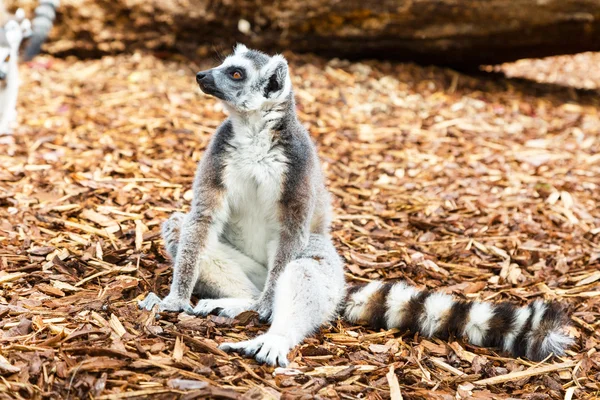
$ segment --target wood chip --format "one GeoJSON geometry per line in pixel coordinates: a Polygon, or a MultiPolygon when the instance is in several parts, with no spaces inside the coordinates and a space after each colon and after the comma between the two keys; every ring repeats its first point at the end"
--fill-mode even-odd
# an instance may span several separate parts
{"type": "Polygon", "coordinates": [[[112,314],[110,318],[109,323],[110,326],[113,330],[119,337],[123,337],[127,332],[121,322],[115,314],[112,314]]]}
{"type": "Polygon", "coordinates": [[[533,368],[527,370],[514,372],[508,374],[496,376],[491,378],[484,379],[473,382],[476,385],[494,385],[528,377],[545,374],[552,372],[570,368],[576,365],[576,361],[568,361],[566,362],[533,368]]]}
{"type": "Polygon", "coordinates": [[[402,400],[403,398],[397,376],[396,376],[393,364],[389,368],[389,372],[385,375],[388,382],[390,389],[390,395],[392,400],[402,400]]]}

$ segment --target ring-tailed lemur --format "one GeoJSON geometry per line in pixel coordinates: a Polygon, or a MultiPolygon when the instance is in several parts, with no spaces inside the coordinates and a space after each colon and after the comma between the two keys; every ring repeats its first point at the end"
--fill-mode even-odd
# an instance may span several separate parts
{"type": "Polygon", "coordinates": [[[176,213],[163,224],[162,231],[167,251],[175,262],[170,294],[162,300],[152,292],[138,305],[149,310],[158,305],[159,311],[180,311],[203,316],[213,312],[233,318],[245,310],[256,310],[262,318],[270,320],[272,324],[266,333],[248,341],[221,344],[222,349],[242,352],[270,365],[288,365],[287,353],[307,336],[332,319],[339,309],[349,322],[368,322],[375,328],[400,328],[430,336],[465,336],[472,344],[499,347],[513,354],[539,360],[553,353],[560,356],[572,341],[564,332],[566,319],[559,306],[538,301],[524,308],[505,303],[465,302],[441,293],[418,290],[402,282],[394,283],[373,282],[366,285],[345,288],[343,265],[329,237],[331,215],[329,195],[325,187],[317,154],[308,132],[297,119],[287,61],[280,55],[272,56],[239,45],[220,67],[197,73],[196,79],[202,91],[222,100],[230,116],[216,131],[198,167],[193,188],[194,196],[190,213],[176,213]],[[190,304],[192,291],[202,298],[194,308],[190,304]]]}

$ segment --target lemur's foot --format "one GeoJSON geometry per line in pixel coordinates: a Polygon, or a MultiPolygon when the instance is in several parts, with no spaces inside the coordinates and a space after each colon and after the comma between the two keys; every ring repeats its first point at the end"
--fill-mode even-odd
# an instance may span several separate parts
{"type": "Polygon", "coordinates": [[[159,312],[168,311],[179,312],[183,311],[189,314],[193,314],[193,309],[188,300],[178,299],[173,296],[169,295],[162,300],[154,293],[150,292],[144,300],[138,302],[138,306],[142,309],[151,310],[157,305],[159,306],[158,309],[159,312]]]}
{"type": "Polygon", "coordinates": [[[245,311],[251,310],[253,304],[253,300],[240,298],[223,298],[221,299],[208,299],[200,300],[193,311],[195,315],[205,316],[214,313],[224,317],[233,318],[245,311]]]}
{"type": "Polygon", "coordinates": [[[266,333],[253,339],[236,343],[223,343],[218,347],[222,350],[229,352],[234,351],[256,359],[259,363],[263,363],[272,366],[278,365],[282,367],[287,367],[289,363],[287,356],[291,348],[290,341],[283,336],[266,333]]]}

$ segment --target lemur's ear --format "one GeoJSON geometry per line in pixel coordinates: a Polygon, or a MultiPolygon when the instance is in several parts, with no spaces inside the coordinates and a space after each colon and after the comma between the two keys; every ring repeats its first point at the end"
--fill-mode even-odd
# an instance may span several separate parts
{"type": "Polygon", "coordinates": [[[244,53],[248,51],[248,48],[243,44],[239,43],[235,46],[234,50],[234,54],[239,55],[244,53]]]}
{"type": "Polygon", "coordinates": [[[288,72],[288,64],[284,57],[280,55],[277,55],[272,57],[268,64],[264,68],[264,76],[267,77],[267,83],[264,88],[264,97],[269,98],[284,97],[290,92],[291,84],[288,72]]]}

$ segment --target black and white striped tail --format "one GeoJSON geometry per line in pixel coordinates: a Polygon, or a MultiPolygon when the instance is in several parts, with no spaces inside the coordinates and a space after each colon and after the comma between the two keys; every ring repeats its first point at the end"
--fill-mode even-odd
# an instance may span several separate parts
{"type": "Polygon", "coordinates": [[[565,329],[569,321],[560,304],[538,300],[522,308],[506,302],[494,303],[458,300],[447,294],[425,290],[419,290],[403,282],[387,283],[376,281],[365,285],[358,285],[349,288],[343,315],[350,323],[365,323],[375,329],[384,328],[388,329],[395,328],[417,332],[426,337],[434,337],[445,339],[451,337],[466,338],[472,345],[499,348],[517,357],[526,357],[532,360],[542,360],[551,355],[563,355],[566,348],[573,343],[573,339],[566,334],[565,329]]]}
{"type": "Polygon", "coordinates": [[[24,53],[23,57],[25,61],[30,61],[35,56],[40,53],[42,45],[47,38],[53,26],[54,21],[56,17],[56,9],[59,3],[59,0],[40,0],[38,7],[35,10],[35,16],[32,22],[32,33],[24,53]]]}

